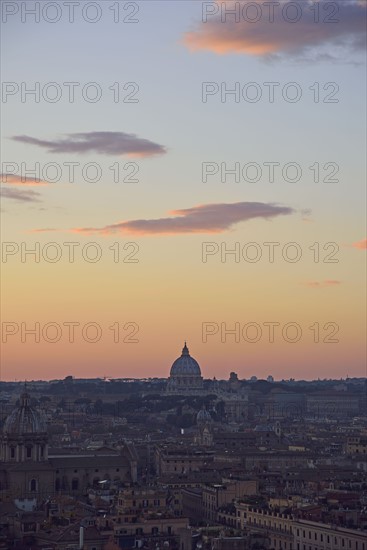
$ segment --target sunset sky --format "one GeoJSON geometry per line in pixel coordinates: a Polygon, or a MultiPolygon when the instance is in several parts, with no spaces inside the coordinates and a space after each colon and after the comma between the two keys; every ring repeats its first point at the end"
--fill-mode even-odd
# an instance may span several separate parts
{"type": "Polygon", "coordinates": [[[317,378],[366,377],[366,218],[365,39],[366,5],[365,1],[311,2],[298,0],[286,9],[283,2],[207,2],[193,1],[75,2],[73,20],[65,2],[52,2],[48,10],[32,16],[37,2],[2,2],[2,183],[2,310],[2,380],[51,379],[72,375],[78,377],[166,377],[186,339],[191,353],[199,362],[204,378],[227,378],[232,370],[240,377],[317,378]],[[28,332],[39,322],[39,342],[28,332]],[[276,323],[271,341],[269,323],[276,323]],[[31,171],[39,165],[37,182],[31,171]],[[24,253],[34,248],[37,255],[24,253]]]}

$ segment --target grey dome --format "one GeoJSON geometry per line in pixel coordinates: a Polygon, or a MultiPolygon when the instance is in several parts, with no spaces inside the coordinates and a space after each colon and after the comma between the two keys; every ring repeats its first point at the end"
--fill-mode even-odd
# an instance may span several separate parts
{"type": "Polygon", "coordinates": [[[30,395],[25,391],[21,396],[21,405],[13,411],[6,419],[3,428],[3,434],[15,435],[47,433],[46,421],[42,413],[36,409],[30,406],[30,395]]]}
{"type": "Polygon", "coordinates": [[[202,424],[209,423],[212,421],[212,418],[209,412],[209,411],[204,408],[198,412],[196,419],[198,424],[202,424]]]}
{"type": "Polygon", "coordinates": [[[198,363],[195,359],[190,356],[189,351],[185,342],[184,348],[183,348],[181,357],[175,360],[171,367],[170,376],[180,375],[201,376],[201,372],[200,367],[198,363]]]}

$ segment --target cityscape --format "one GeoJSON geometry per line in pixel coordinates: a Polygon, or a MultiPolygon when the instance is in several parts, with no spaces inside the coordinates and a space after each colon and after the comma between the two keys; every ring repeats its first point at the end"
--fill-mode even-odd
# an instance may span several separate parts
{"type": "Polygon", "coordinates": [[[367,155],[367,0],[0,0],[0,214],[0,550],[367,550],[367,155]]]}
{"type": "Polygon", "coordinates": [[[230,372],[227,379],[203,378],[199,361],[192,357],[185,341],[181,354],[174,360],[166,378],[138,379],[76,378],[69,376],[61,380],[1,383],[1,419],[2,423],[0,485],[0,548],[17,548],[66,549],[171,548],[175,550],[211,549],[226,550],[253,549],[365,549],[367,528],[367,378],[325,379],[316,381],[259,379],[255,376],[242,381],[235,372],[230,372]]]}

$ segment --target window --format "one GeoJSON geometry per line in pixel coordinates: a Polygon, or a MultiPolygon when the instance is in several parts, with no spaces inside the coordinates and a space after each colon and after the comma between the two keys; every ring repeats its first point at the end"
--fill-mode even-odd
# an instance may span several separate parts
{"type": "Polygon", "coordinates": [[[36,492],[37,488],[37,483],[36,479],[32,479],[30,482],[30,491],[32,492],[36,492]]]}
{"type": "Polygon", "coordinates": [[[26,449],[26,457],[28,458],[32,458],[32,446],[27,446],[26,449]]]}
{"type": "Polygon", "coordinates": [[[79,487],[79,480],[77,479],[73,479],[72,482],[71,487],[73,491],[77,491],[79,487]]]}
{"type": "Polygon", "coordinates": [[[10,454],[11,458],[15,458],[15,447],[11,447],[10,452],[10,454]]]}

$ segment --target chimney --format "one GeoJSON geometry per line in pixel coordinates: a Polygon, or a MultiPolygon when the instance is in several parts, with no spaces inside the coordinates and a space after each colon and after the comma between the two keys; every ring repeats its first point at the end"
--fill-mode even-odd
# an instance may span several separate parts
{"type": "Polygon", "coordinates": [[[84,546],[84,527],[82,526],[80,526],[79,535],[79,550],[83,550],[84,546]]]}

